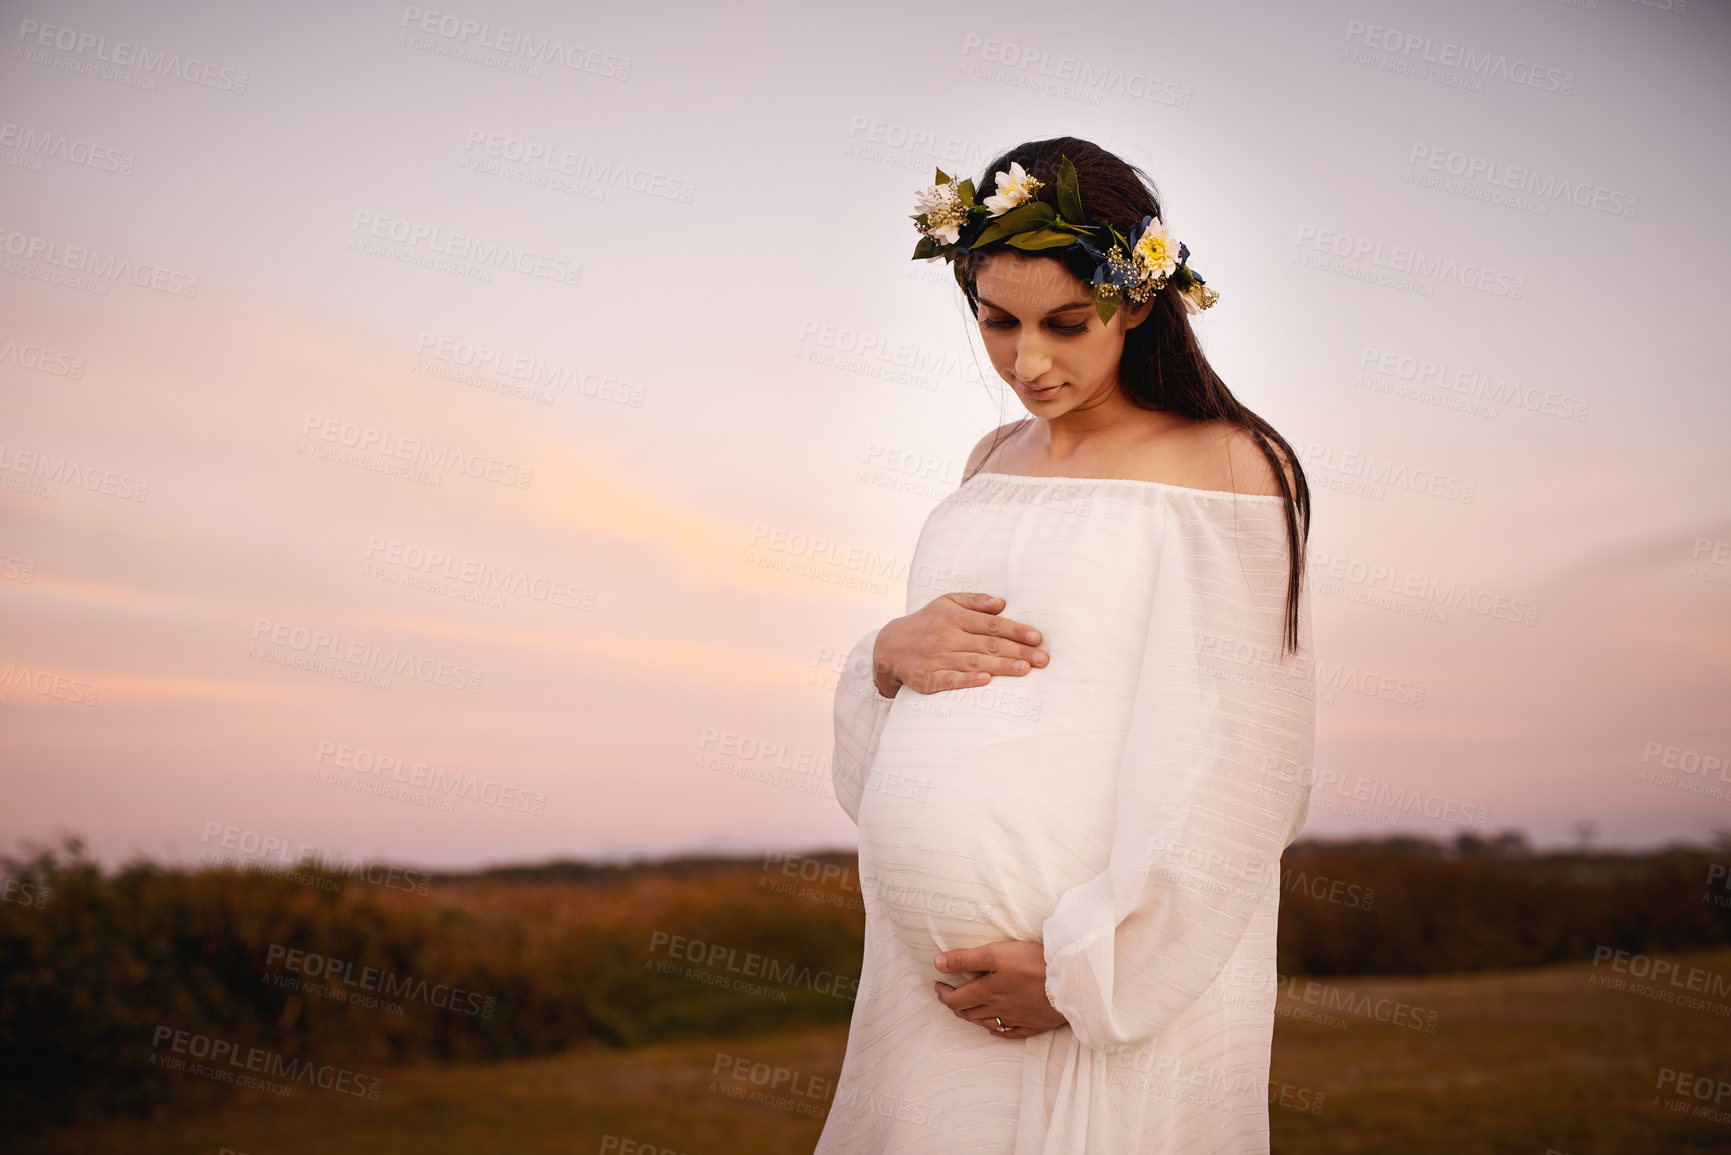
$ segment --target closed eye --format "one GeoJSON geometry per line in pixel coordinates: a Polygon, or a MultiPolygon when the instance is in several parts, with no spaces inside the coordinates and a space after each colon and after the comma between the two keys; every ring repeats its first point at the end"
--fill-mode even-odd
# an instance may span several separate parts
{"type": "MultiPolygon", "coordinates": [[[[1068,335],[1076,335],[1087,331],[1088,323],[1084,321],[1073,325],[1062,325],[1054,323],[1051,326],[1053,330],[1068,335]]],[[[988,328],[1000,330],[1012,328],[1019,323],[1015,320],[997,320],[990,318],[985,318],[982,323],[988,328]]]]}

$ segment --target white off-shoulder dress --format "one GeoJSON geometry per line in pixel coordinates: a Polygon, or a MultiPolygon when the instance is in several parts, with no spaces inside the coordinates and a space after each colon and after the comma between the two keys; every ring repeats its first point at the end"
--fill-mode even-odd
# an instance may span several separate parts
{"type": "Polygon", "coordinates": [[[965,690],[879,695],[870,674],[875,628],[855,644],[836,688],[833,774],[838,801],[859,826],[859,886],[867,910],[863,967],[842,1069],[816,1155],[1109,1155],[1266,1151],[1280,856],[1307,816],[1315,732],[1308,580],[1300,587],[1298,654],[1281,652],[1289,560],[1283,499],[1141,481],[977,473],[931,511],[909,567],[908,613],[946,592],[980,591],[1005,597],[1004,616],[1039,628],[1048,666],[965,690]],[[953,1015],[931,984],[967,980],[932,967],[937,951],[1001,940],[1043,942],[1049,999],[1069,1024],[1026,1039],[1006,1039],[953,1015]]]}

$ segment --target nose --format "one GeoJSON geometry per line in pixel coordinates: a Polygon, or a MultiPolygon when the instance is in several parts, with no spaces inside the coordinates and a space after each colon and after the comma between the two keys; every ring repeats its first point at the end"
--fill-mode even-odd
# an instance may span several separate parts
{"type": "Polygon", "coordinates": [[[1023,331],[1018,337],[1014,367],[1015,374],[1022,382],[1034,382],[1052,367],[1052,359],[1038,336],[1028,333],[1027,326],[1023,326],[1023,331]]]}

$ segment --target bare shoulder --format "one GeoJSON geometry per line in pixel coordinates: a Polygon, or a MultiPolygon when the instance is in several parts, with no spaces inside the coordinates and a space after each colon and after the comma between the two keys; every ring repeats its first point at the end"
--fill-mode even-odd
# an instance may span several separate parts
{"type": "Polygon", "coordinates": [[[1010,440],[1017,429],[1029,422],[1033,418],[1024,418],[1003,425],[984,435],[977,443],[968,458],[963,474],[969,476],[978,469],[983,468],[983,464],[995,447],[999,447],[1010,440]]]}
{"type": "MultiPolygon", "coordinates": [[[[1192,470],[1203,479],[1196,483],[1198,487],[1254,495],[1282,496],[1281,490],[1272,465],[1259,441],[1248,429],[1223,421],[1198,422],[1189,432],[1189,463],[1192,470]]],[[[1279,460],[1290,490],[1296,494],[1296,479],[1293,464],[1279,445],[1271,441],[1268,446],[1279,460]]]]}

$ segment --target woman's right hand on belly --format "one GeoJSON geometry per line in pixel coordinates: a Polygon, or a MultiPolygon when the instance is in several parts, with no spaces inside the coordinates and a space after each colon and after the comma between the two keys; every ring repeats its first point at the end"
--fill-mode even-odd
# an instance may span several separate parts
{"type": "Polygon", "coordinates": [[[874,680],[881,695],[892,698],[903,683],[923,694],[983,685],[994,676],[1020,676],[1046,664],[1050,657],[1037,647],[1041,632],[1023,623],[997,615],[1008,605],[1003,598],[981,593],[947,593],[936,598],[914,613],[892,620],[881,627],[874,646],[873,659],[874,680]]]}

